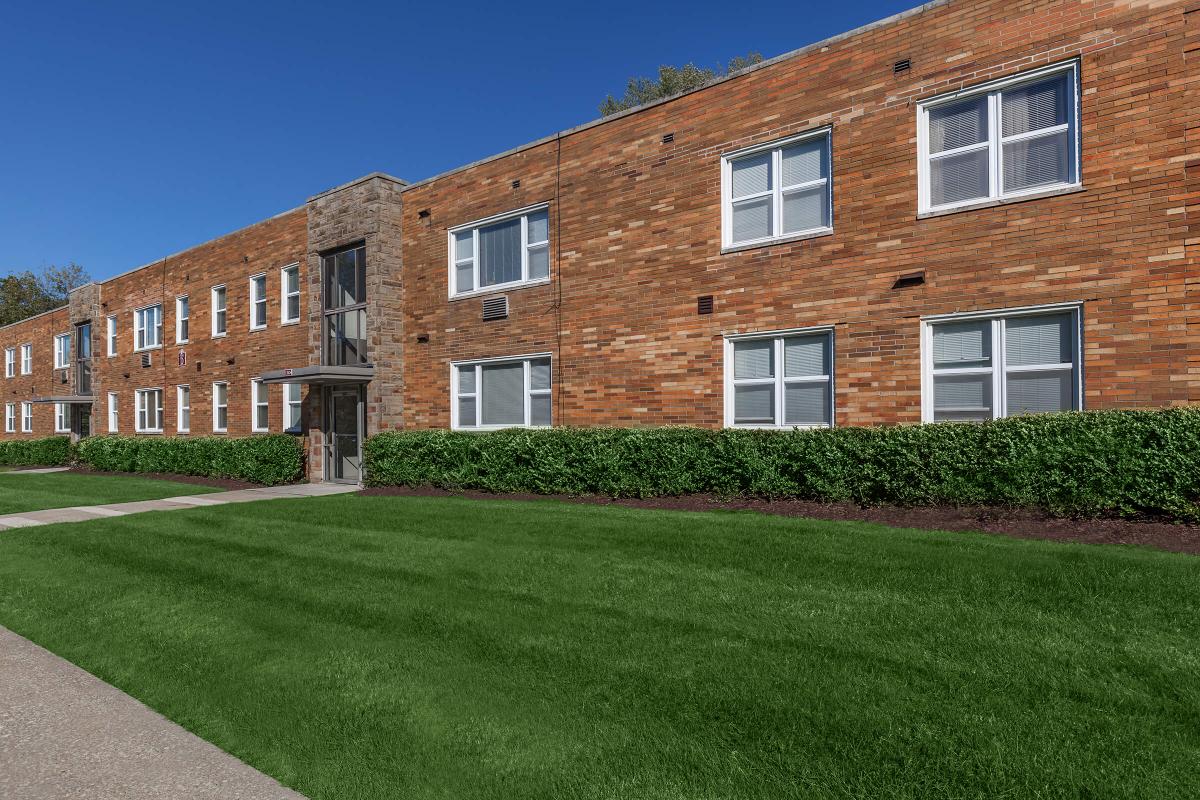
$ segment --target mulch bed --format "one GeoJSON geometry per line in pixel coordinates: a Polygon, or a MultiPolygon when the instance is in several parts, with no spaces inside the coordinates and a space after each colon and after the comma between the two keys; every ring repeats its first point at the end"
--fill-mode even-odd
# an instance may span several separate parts
{"type": "Polygon", "coordinates": [[[766,500],[699,495],[643,499],[619,499],[597,496],[538,495],[532,494],[493,494],[475,491],[450,491],[433,488],[377,487],[364,490],[361,494],[388,496],[455,496],[476,499],[526,500],[552,499],[579,503],[687,511],[749,511],[774,515],[838,521],[865,521],[897,527],[934,530],[983,532],[1021,538],[1097,544],[1124,544],[1145,546],[1175,552],[1200,554],[1200,525],[1178,524],[1159,520],[1083,519],[1064,518],[1033,510],[975,506],[905,507],[884,505],[863,507],[852,503],[823,503],[789,500],[766,500]]]}
{"type": "Polygon", "coordinates": [[[80,474],[123,477],[134,477],[160,480],[232,490],[255,488],[260,488],[259,484],[241,480],[233,479],[163,473],[134,473],[103,471],[79,467],[73,467],[68,471],[80,474]]]}

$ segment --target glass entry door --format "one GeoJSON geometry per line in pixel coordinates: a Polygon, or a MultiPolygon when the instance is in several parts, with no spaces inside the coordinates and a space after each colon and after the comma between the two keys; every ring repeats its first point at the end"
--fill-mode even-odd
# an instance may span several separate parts
{"type": "Polygon", "coordinates": [[[359,387],[331,388],[327,390],[327,423],[328,440],[326,444],[326,474],[328,480],[349,483],[360,483],[362,475],[361,443],[364,425],[362,396],[364,391],[359,387]]]}

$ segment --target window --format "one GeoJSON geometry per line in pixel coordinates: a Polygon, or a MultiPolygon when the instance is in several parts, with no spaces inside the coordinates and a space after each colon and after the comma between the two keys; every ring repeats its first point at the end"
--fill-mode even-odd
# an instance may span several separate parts
{"type": "Polygon", "coordinates": [[[136,404],[136,431],[140,433],[162,433],[162,389],[140,389],[135,392],[136,404]]]}
{"type": "Polygon", "coordinates": [[[727,426],[760,428],[829,427],[833,426],[833,336],[830,330],[805,330],[735,337],[726,340],[725,421],[727,426]]]}
{"type": "Polygon", "coordinates": [[[106,353],[108,357],[113,357],[117,355],[117,348],[118,344],[117,337],[117,316],[108,316],[106,320],[106,353]]]}
{"type": "Polygon", "coordinates": [[[14,433],[16,429],[16,403],[7,403],[5,407],[5,433],[14,433]]]}
{"type": "Polygon", "coordinates": [[[5,377],[10,378],[14,377],[16,368],[16,351],[15,347],[10,347],[5,350],[5,377]]]}
{"type": "Polygon", "coordinates": [[[68,413],[68,406],[64,403],[55,403],[55,433],[69,433],[70,429],[68,413]]]}
{"type": "Polygon", "coordinates": [[[924,367],[923,418],[927,421],[976,421],[1023,414],[1081,409],[1079,313],[1076,307],[1065,308],[1024,310],[993,315],[962,315],[925,321],[923,340],[924,367]]]}
{"type": "Polygon", "coordinates": [[[518,426],[543,427],[551,425],[551,360],[548,354],[528,357],[455,364],[452,368],[452,427],[466,429],[493,429],[518,426]]]}
{"type": "Polygon", "coordinates": [[[108,433],[116,433],[119,431],[119,395],[115,392],[109,392],[107,396],[108,433]]]}
{"type": "Polygon", "coordinates": [[[281,323],[286,324],[298,322],[300,318],[300,303],[299,264],[294,264],[281,269],[281,323]]]}
{"type": "Polygon", "coordinates": [[[180,344],[187,343],[190,339],[190,305],[188,295],[176,297],[175,308],[175,330],[176,344],[180,344]]]}
{"type": "Polygon", "coordinates": [[[302,385],[297,383],[283,384],[283,412],[284,428],[286,432],[300,432],[302,428],[302,385]]]}
{"type": "Polygon", "coordinates": [[[190,413],[191,409],[190,400],[190,387],[187,385],[177,386],[177,433],[186,433],[190,432],[190,413]]]}
{"type": "Polygon", "coordinates": [[[160,303],[134,311],[134,346],[135,352],[160,347],[162,343],[162,307],[160,303]]]}
{"type": "Polygon", "coordinates": [[[918,110],[918,136],[921,212],[937,211],[1072,187],[1079,185],[1078,84],[1077,66],[1074,62],[921,103],[918,110]]]}
{"type": "Polygon", "coordinates": [[[832,190],[830,178],[830,131],[826,129],[726,155],[722,160],[723,224],[723,246],[727,248],[760,244],[828,232],[832,229],[832,190]]]}
{"type": "Polygon", "coordinates": [[[228,385],[223,382],[217,382],[212,385],[213,411],[213,431],[221,433],[226,432],[228,428],[228,385]]]}
{"type": "Polygon", "coordinates": [[[31,402],[21,402],[22,424],[22,432],[29,433],[33,431],[33,406],[31,402]]]}
{"type": "Polygon", "coordinates": [[[32,344],[25,344],[21,346],[21,375],[29,375],[32,371],[32,344]]]}
{"type": "Polygon", "coordinates": [[[54,362],[55,369],[65,368],[69,365],[70,351],[70,334],[55,335],[54,362]]]}
{"type": "Polygon", "coordinates": [[[250,330],[261,330],[267,326],[266,276],[263,274],[250,277],[250,330]]]}
{"type": "Polygon", "coordinates": [[[226,336],[227,328],[226,286],[216,286],[211,291],[211,300],[212,318],[211,325],[213,338],[226,336]]]}
{"type": "Polygon", "coordinates": [[[252,419],[252,432],[265,432],[269,430],[269,409],[268,388],[261,380],[256,378],[251,381],[252,419]]]}
{"type": "Polygon", "coordinates": [[[357,246],[324,256],[322,260],[324,285],[324,331],[323,364],[339,366],[355,366],[367,364],[365,273],[365,247],[357,246]]]}
{"type": "Polygon", "coordinates": [[[546,206],[522,210],[452,229],[449,233],[450,275],[450,292],[453,296],[548,280],[549,266],[548,210],[546,206]]]}

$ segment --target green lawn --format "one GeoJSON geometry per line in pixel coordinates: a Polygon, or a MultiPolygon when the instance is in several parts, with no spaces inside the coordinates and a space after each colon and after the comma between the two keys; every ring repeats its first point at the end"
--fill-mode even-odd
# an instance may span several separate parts
{"type": "Polygon", "coordinates": [[[740,514],[663,512],[545,502],[342,496],[225,506],[0,532],[0,622],[69,659],[312,798],[764,798],[1195,798],[1200,790],[1200,558],[1127,548],[1068,545],[740,514]]]}
{"type": "Polygon", "coordinates": [[[220,491],[210,487],[137,477],[80,474],[68,472],[24,475],[8,472],[0,475],[0,515],[43,509],[136,501],[220,491]]]}

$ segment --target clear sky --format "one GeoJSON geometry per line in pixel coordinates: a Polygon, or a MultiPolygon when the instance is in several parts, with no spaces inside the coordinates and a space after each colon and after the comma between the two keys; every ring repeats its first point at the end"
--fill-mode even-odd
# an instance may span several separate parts
{"type": "Polygon", "coordinates": [[[920,0],[842,0],[838,3],[764,0],[742,7],[702,0],[683,3],[607,0],[596,2],[354,2],[261,0],[257,2],[68,2],[6,2],[0,13],[0,190],[0,273],[74,260],[102,279],[302,204],[313,193],[377,170],[415,181],[590,120],[606,93],[620,94],[629,75],[652,75],[660,63],[712,65],[755,50],[768,58],[920,4],[920,0]]]}

